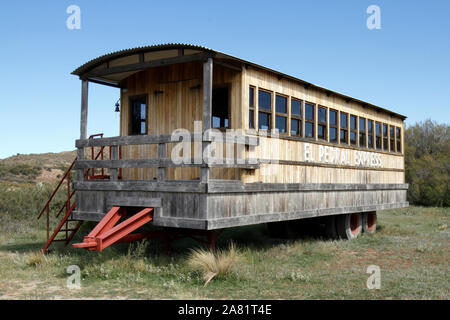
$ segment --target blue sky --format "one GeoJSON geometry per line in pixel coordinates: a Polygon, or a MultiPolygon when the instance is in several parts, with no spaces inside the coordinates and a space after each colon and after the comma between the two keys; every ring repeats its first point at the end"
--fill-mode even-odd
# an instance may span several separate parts
{"type": "MultiPolygon", "coordinates": [[[[171,42],[181,42],[201,45],[269,67],[341,93],[384,107],[408,116],[407,125],[429,118],[448,125],[450,117],[450,1],[381,1],[377,0],[303,1],[135,1],[72,0],[68,1],[18,1],[3,2],[0,14],[1,67],[0,88],[1,97],[0,158],[22,153],[56,152],[74,149],[74,140],[79,137],[80,101],[80,80],[69,73],[80,65],[100,55],[125,48],[171,42]],[[367,7],[373,3],[381,8],[381,30],[370,30],[366,27],[367,7]],[[81,8],[81,30],[70,30],[66,28],[67,7],[74,4],[81,8]]],[[[91,84],[89,90],[88,134],[103,132],[108,136],[118,135],[119,117],[114,111],[114,104],[119,97],[118,89],[91,84]]]]}

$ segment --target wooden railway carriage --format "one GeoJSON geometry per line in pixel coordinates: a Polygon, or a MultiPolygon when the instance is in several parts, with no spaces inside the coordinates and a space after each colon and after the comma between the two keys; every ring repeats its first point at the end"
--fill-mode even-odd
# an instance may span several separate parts
{"type": "Polygon", "coordinates": [[[76,205],[72,214],[72,219],[98,221],[114,206],[154,208],[153,223],[158,226],[208,230],[253,224],[285,221],[289,223],[273,224],[272,230],[291,225],[289,221],[305,218],[328,216],[328,226],[331,232],[349,238],[357,236],[364,221],[368,232],[373,232],[376,211],[407,206],[404,167],[404,148],[403,137],[405,116],[315,85],[282,73],[203,47],[181,44],[167,44],[125,50],[105,55],[86,63],[72,73],[82,80],[81,137],[76,142],[78,157],[75,163],[77,178],[73,185],[76,195],[76,205]],[[88,88],[89,81],[120,88],[120,136],[87,139],[88,88]],[[102,158],[92,156],[91,148],[102,151],[102,158]]]}

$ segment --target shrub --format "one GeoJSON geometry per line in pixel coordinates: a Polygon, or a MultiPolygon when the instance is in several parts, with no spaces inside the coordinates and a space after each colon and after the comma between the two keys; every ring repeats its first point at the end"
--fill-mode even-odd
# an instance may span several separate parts
{"type": "Polygon", "coordinates": [[[218,250],[216,253],[210,250],[198,249],[192,249],[191,254],[188,260],[188,265],[194,270],[203,273],[203,278],[205,281],[204,287],[215,277],[223,277],[229,274],[232,270],[233,264],[236,260],[237,254],[235,247],[232,242],[227,250],[218,250]]]}

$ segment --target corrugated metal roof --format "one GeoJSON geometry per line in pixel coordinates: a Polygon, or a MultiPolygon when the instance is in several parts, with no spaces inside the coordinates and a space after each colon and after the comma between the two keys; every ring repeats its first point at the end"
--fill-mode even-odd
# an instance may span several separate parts
{"type": "Polygon", "coordinates": [[[301,79],[291,76],[269,68],[229,55],[223,53],[203,46],[180,43],[166,43],[168,44],[163,44],[131,48],[109,53],[91,60],[81,66],[72,72],[72,74],[80,76],[86,73],[104,63],[111,60],[136,54],[157,51],[176,49],[189,49],[207,52],[219,55],[223,58],[232,60],[274,73],[283,78],[290,79],[294,81],[299,82],[309,87],[318,89],[338,96],[348,101],[353,101],[376,110],[386,112],[392,115],[399,117],[404,120],[406,116],[396,113],[392,111],[352,97],[331,90],[305,81],[301,79]]]}

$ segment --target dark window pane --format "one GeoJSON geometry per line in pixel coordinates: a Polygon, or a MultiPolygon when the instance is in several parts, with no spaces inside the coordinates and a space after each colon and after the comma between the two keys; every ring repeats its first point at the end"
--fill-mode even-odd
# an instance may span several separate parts
{"type": "Polygon", "coordinates": [[[291,119],[291,135],[301,135],[300,126],[300,121],[296,119],[291,119]]]}
{"type": "Polygon", "coordinates": [[[352,130],[356,130],[356,116],[352,115],[350,117],[350,126],[352,130]]]}
{"type": "Polygon", "coordinates": [[[383,136],[387,137],[387,125],[385,124],[383,124],[383,136]]]}
{"type": "Polygon", "coordinates": [[[350,135],[350,141],[352,145],[356,145],[357,143],[356,136],[356,132],[351,132],[350,135]]]}
{"type": "Polygon", "coordinates": [[[254,107],[254,89],[255,88],[251,87],[249,89],[249,107],[254,107]]]}
{"type": "Polygon", "coordinates": [[[130,135],[146,134],[146,97],[137,97],[132,99],[130,102],[131,106],[131,118],[130,125],[131,123],[130,131],[130,135]]]}
{"type": "Polygon", "coordinates": [[[366,142],[365,135],[364,133],[360,133],[359,136],[359,146],[362,147],[366,147],[366,142]]]}
{"type": "Polygon", "coordinates": [[[332,110],[329,110],[329,119],[330,117],[329,121],[330,125],[337,125],[337,112],[332,110]]]}
{"type": "Polygon", "coordinates": [[[383,138],[383,150],[386,150],[387,152],[388,148],[388,141],[387,137],[385,138],[383,138]]]}
{"type": "Polygon", "coordinates": [[[368,137],[368,148],[373,148],[373,137],[374,136],[370,135],[368,137]]]}
{"type": "Polygon", "coordinates": [[[310,120],[314,120],[314,106],[310,104],[306,103],[305,104],[305,118],[310,120]]]}
{"type": "Polygon", "coordinates": [[[361,132],[365,132],[365,118],[359,118],[359,131],[361,132]]]}
{"type": "Polygon", "coordinates": [[[390,137],[390,151],[395,151],[394,136],[394,127],[390,126],[389,125],[390,137]]]}
{"type": "Polygon", "coordinates": [[[337,128],[330,128],[330,133],[329,131],[330,137],[330,142],[337,142],[337,128]]]}
{"type": "Polygon", "coordinates": [[[340,124],[341,128],[345,128],[346,130],[347,126],[347,120],[348,118],[346,113],[340,113],[340,124]]]}
{"type": "Polygon", "coordinates": [[[343,144],[347,144],[348,142],[348,134],[347,130],[342,130],[341,128],[340,133],[340,143],[343,144]]]}
{"type": "Polygon", "coordinates": [[[372,120],[368,120],[367,122],[368,130],[368,134],[370,134],[368,135],[373,134],[373,122],[372,120]]]}
{"type": "Polygon", "coordinates": [[[259,111],[258,120],[258,125],[259,129],[265,130],[269,130],[270,128],[270,115],[266,113],[260,112],[259,111]]]}
{"type": "Polygon", "coordinates": [[[399,140],[400,138],[400,128],[396,128],[396,139],[399,140]]]}
{"type": "Polygon", "coordinates": [[[313,123],[307,122],[305,124],[305,137],[312,138],[314,138],[314,127],[313,123]]]}
{"type": "Polygon", "coordinates": [[[287,98],[282,96],[277,95],[276,98],[276,112],[281,113],[287,113],[287,98]]]}
{"type": "Polygon", "coordinates": [[[255,111],[251,110],[249,112],[249,127],[250,129],[254,129],[254,112],[255,111]]]}
{"type": "Polygon", "coordinates": [[[291,114],[295,116],[301,116],[301,101],[292,99],[291,102],[291,114]]]}
{"type": "Polygon", "coordinates": [[[318,125],[318,138],[321,139],[326,139],[326,133],[325,135],[326,127],[327,126],[322,125],[318,125]]]}
{"type": "Polygon", "coordinates": [[[318,121],[321,123],[326,123],[327,119],[326,114],[326,108],[319,107],[318,110],[318,121]]]}
{"type": "Polygon", "coordinates": [[[377,136],[376,139],[376,147],[377,149],[381,149],[381,137],[377,136]]]}
{"type": "Polygon", "coordinates": [[[259,103],[259,107],[260,109],[271,110],[271,93],[265,91],[259,90],[259,97],[258,95],[259,103]]]}
{"type": "Polygon", "coordinates": [[[376,130],[376,136],[381,136],[381,125],[380,123],[376,123],[375,132],[376,130]]]}
{"type": "Polygon", "coordinates": [[[286,131],[286,117],[278,116],[276,116],[276,129],[278,129],[280,133],[285,133],[286,131]]]}
{"type": "Polygon", "coordinates": [[[399,141],[397,141],[397,152],[401,152],[401,142],[399,141]]]}

